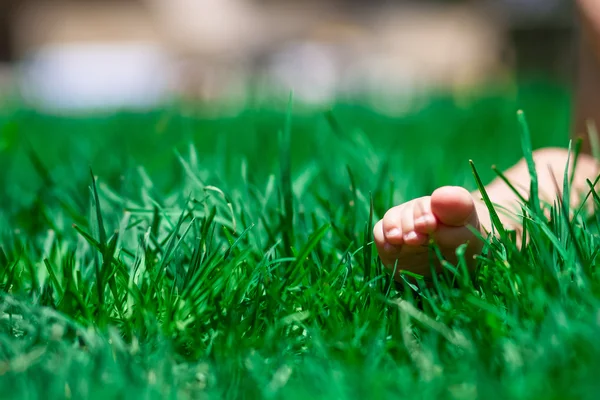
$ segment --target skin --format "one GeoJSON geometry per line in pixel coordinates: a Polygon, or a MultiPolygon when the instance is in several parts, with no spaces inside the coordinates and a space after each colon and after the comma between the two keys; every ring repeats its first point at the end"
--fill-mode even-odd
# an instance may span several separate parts
{"type": "MultiPolygon", "coordinates": [[[[462,187],[445,186],[436,190],[429,196],[421,197],[391,208],[374,227],[373,235],[380,258],[386,267],[397,270],[397,280],[402,270],[407,270],[427,277],[431,275],[429,241],[435,241],[448,261],[455,262],[455,250],[460,245],[467,243],[467,258],[472,269],[475,265],[474,256],[481,252],[483,245],[473,230],[481,232],[484,237],[492,230],[489,213],[478,192],[470,193],[462,187]]],[[[585,132],[590,121],[600,126],[600,0],[578,0],[578,7],[581,15],[582,27],[574,133],[579,134],[585,132]]],[[[562,188],[564,171],[568,158],[568,150],[563,148],[544,148],[535,151],[533,155],[539,180],[540,195],[541,201],[552,203],[559,193],[556,188],[562,188]]],[[[599,173],[599,165],[591,155],[589,141],[584,139],[583,153],[578,160],[573,182],[571,206],[576,206],[589,190],[585,179],[594,181],[599,173]]],[[[502,180],[496,179],[486,186],[486,191],[498,210],[506,209],[519,213],[519,199],[502,180]]],[[[530,180],[526,162],[522,160],[503,173],[526,199],[530,180]]],[[[499,214],[505,227],[519,231],[521,227],[517,219],[507,212],[499,214]]]]}

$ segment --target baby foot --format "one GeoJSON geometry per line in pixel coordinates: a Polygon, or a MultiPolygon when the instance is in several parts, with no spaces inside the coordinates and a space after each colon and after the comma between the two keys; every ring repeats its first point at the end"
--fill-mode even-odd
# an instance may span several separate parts
{"type": "MultiPolygon", "coordinates": [[[[438,245],[444,258],[451,262],[456,262],[455,250],[459,246],[468,242],[466,258],[470,261],[474,255],[481,251],[483,244],[468,227],[482,230],[477,211],[477,206],[472,196],[466,189],[459,187],[443,187],[434,191],[431,196],[422,197],[392,208],[383,217],[374,227],[374,238],[381,260],[385,266],[393,269],[396,264],[398,270],[407,270],[425,276],[431,276],[430,264],[432,260],[438,264],[436,255],[431,253],[428,244],[431,239],[438,245]]],[[[475,262],[470,262],[471,267],[475,262]]]]}

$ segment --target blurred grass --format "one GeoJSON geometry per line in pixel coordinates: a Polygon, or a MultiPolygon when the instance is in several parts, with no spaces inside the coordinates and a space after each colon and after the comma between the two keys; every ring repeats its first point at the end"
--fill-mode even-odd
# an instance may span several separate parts
{"type": "MultiPolygon", "coordinates": [[[[416,113],[399,118],[381,116],[364,106],[339,104],[331,110],[335,127],[325,111],[297,114],[292,120],[292,171],[297,175],[318,165],[324,185],[347,175],[346,164],[357,169],[354,173],[367,177],[365,190],[375,190],[374,179],[383,173],[400,185],[395,192],[396,202],[429,192],[441,184],[464,184],[474,189],[467,162],[470,158],[483,167],[481,173],[485,182],[495,177],[489,166],[508,167],[522,156],[515,113],[518,108],[526,110],[534,134],[533,147],[565,146],[569,127],[569,100],[567,91],[559,86],[536,82],[522,85],[517,92],[498,91],[479,96],[461,104],[451,98],[438,97],[416,113]],[[415,186],[415,174],[420,183],[415,186]]],[[[84,193],[88,184],[89,166],[111,187],[127,186],[122,179],[136,173],[137,166],[143,166],[159,190],[171,190],[179,186],[183,172],[172,150],[186,152],[190,144],[217,180],[236,188],[241,182],[240,167],[243,161],[252,177],[262,182],[277,169],[279,147],[277,136],[285,121],[285,109],[246,109],[237,116],[220,118],[197,117],[193,108],[187,110],[175,107],[142,114],[125,113],[93,117],[53,117],[22,109],[1,116],[0,168],[3,172],[2,198],[4,211],[15,212],[11,207],[28,209],[43,186],[43,178],[30,160],[30,151],[35,154],[51,175],[56,176],[61,183],[60,188],[84,193]]]]}
{"type": "Polygon", "coordinates": [[[391,206],[451,183],[476,188],[467,160],[472,158],[483,181],[492,180],[491,164],[506,168],[523,156],[516,109],[526,110],[534,147],[568,145],[570,99],[566,89],[544,82],[530,82],[509,93],[498,89],[468,100],[437,97],[416,113],[399,118],[385,117],[358,105],[339,104],[329,110],[287,114],[284,110],[248,108],[235,117],[208,118],[180,105],[148,113],[72,118],[46,116],[23,108],[4,111],[0,121],[0,284],[4,293],[0,305],[0,390],[13,398],[108,398],[142,397],[309,398],[593,398],[599,384],[592,373],[600,368],[598,279],[595,271],[598,238],[580,220],[564,220],[559,209],[550,221],[534,210],[528,227],[533,243],[521,252],[509,241],[494,240],[475,277],[442,275],[433,287],[395,288],[371,249],[370,225],[391,206]]]}

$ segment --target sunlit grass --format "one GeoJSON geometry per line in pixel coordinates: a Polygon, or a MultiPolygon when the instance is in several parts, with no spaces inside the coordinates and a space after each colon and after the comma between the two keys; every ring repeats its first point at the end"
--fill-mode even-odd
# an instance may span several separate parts
{"type": "MultiPolygon", "coordinates": [[[[546,217],[533,198],[523,207],[529,245],[519,250],[510,231],[490,240],[476,272],[470,275],[462,265],[450,266],[430,284],[394,284],[377,259],[371,240],[371,226],[391,206],[448,183],[478,187],[468,161],[472,159],[481,185],[495,176],[491,164],[505,168],[540,145],[568,145],[568,96],[548,86],[523,87],[517,97],[489,96],[459,107],[449,99],[438,99],[420,113],[393,120],[357,107],[340,105],[327,112],[297,115],[292,112],[248,109],[238,117],[214,120],[182,116],[177,108],[148,114],[74,119],[45,117],[24,110],[7,114],[0,126],[1,207],[0,276],[0,388],[4,397],[83,398],[243,397],[328,398],[595,398],[599,383],[595,373],[600,367],[600,282],[596,272],[599,239],[589,227],[584,213],[570,219],[560,205],[546,217]],[[527,112],[531,141],[515,115],[520,107],[527,112]]],[[[594,191],[590,201],[600,202],[594,191]]]]}

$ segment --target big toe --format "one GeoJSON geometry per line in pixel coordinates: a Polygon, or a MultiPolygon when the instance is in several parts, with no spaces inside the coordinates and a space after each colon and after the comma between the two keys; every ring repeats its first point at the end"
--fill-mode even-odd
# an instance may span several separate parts
{"type": "Polygon", "coordinates": [[[470,193],[465,189],[461,187],[451,186],[445,186],[434,191],[431,197],[431,210],[441,224],[452,227],[461,227],[467,225],[475,225],[477,222],[477,216],[474,201],[470,193]]]}

